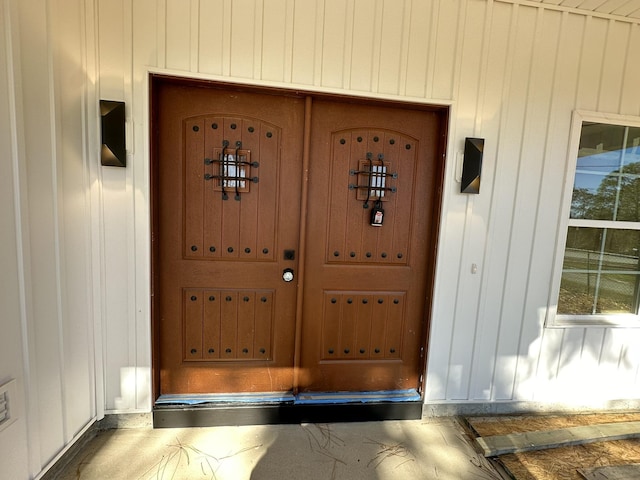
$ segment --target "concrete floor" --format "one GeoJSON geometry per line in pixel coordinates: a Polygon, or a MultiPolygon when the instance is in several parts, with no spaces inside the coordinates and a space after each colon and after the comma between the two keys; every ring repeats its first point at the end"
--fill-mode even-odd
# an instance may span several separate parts
{"type": "Polygon", "coordinates": [[[455,418],[448,417],[425,420],[358,423],[285,425],[166,429],[145,428],[105,430],[87,444],[55,478],[60,480],[95,479],[159,480],[204,479],[229,480],[282,480],[286,479],[323,480],[356,479],[379,480],[388,479],[495,480],[504,478],[473,447],[470,438],[455,418]]]}

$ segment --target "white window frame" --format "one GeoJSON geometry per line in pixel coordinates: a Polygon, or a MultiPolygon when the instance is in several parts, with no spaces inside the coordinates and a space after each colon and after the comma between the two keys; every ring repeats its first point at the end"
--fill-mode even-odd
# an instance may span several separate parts
{"type": "MultiPolygon", "coordinates": [[[[570,315],[557,313],[557,301],[559,297],[568,228],[575,226],[581,226],[597,228],[619,228],[619,222],[602,220],[590,220],[570,219],[571,204],[578,156],[579,145],[583,122],[591,122],[614,125],[620,125],[632,127],[640,127],[640,117],[634,116],[598,113],[600,112],[574,111],[573,116],[567,158],[561,211],[553,270],[553,279],[551,285],[546,319],[545,323],[547,327],[558,327],[562,328],[579,327],[633,327],[640,328],[640,314],[608,314],[570,315]]],[[[640,222],[624,222],[633,229],[640,230],[640,222]]]]}

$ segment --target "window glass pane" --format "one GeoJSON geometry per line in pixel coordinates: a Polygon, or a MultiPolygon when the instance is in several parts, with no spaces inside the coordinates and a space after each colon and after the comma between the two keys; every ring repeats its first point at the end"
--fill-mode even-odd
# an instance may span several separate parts
{"type": "Polygon", "coordinates": [[[626,146],[624,153],[623,170],[626,173],[640,174],[640,127],[628,127],[626,146]]]}
{"type": "Polygon", "coordinates": [[[607,220],[613,220],[617,196],[617,181],[611,189],[611,181],[609,176],[595,173],[576,173],[571,206],[571,218],[582,219],[607,220]]]}
{"type": "Polygon", "coordinates": [[[640,128],[592,123],[584,123],[582,127],[572,200],[571,218],[622,221],[640,221],[640,128]]]}
{"type": "Polygon", "coordinates": [[[570,214],[571,218],[580,219],[627,221],[640,222],[640,176],[613,173],[606,176],[595,174],[576,173],[570,214]]]}
{"type": "Polygon", "coordinates": [[[640,231],[633,230],[572,227],[568,230],[558,306],[558,314],[565,314],[636,313],[640,278],[638,251],[640,244],[640,231]]]}
{"type": "Polygon", "coordinates": [[[636,222],[640,221],[640,176],[623,175],[619,180],[619,194],[614,213],[613,219],[619,221],[632,221],[636,222]]]}
{"type": "Polygon", "coordinates": [[[567,272],[563,272],[561,282],[560,293],[558,301],[557,313],[571,315],[592,315],[595,304],[594,300],[595,284],[595,274],[588,274],[567,272]]]}
{"type": "Polygon", "coordinates": [[[625,131],[627,127],[618,125],[611,125],[585,122],[582,126],[578,155],[577,166],[577,170],[595,171],[604,173],[619,170],[621,161],[621,151],[624,145],[625,131]]]}

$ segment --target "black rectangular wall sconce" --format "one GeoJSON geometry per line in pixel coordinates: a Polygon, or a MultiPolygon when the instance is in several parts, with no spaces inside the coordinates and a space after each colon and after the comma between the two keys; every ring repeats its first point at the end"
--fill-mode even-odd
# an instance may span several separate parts
{"type": "Polygon", "coordinates": [[[461,184],[461,193],[479,194],[484,144],[484,139],[478,138],[466,138],[465,141],[461,184]]]}
{"type": "Polygon", "coordinates": [[[101,166],[108,166],[126,167],[125,115],[125,102],[100,100],[101,124],[101,166]]]}

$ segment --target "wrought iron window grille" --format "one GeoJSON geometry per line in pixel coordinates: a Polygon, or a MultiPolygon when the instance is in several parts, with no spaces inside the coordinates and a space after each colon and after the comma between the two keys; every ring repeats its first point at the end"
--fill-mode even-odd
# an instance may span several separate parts
{"type": "Polygon", "coordinates": [[[218,164],[218,174],[207,173],[204,177],[205,181],[214,180],[214,189],[221,191],[223,201],[229,198],[227,191],[229,189],[235,192],[234,199],[239,202],[241,198],[241,193],[249,193],[249,183],[258,183],[259,179],[257,176],[251,176],[251,168],[259,168],[259,162],[250,160],[251,152],[248,150],[242,150],[242,141],[236,141],[232,149],[228,140],[224,140],[221,149],[215,149],[213,154],[217,153],[218,158],[205,158],[204,163],[207,165],[218,164]]]}

